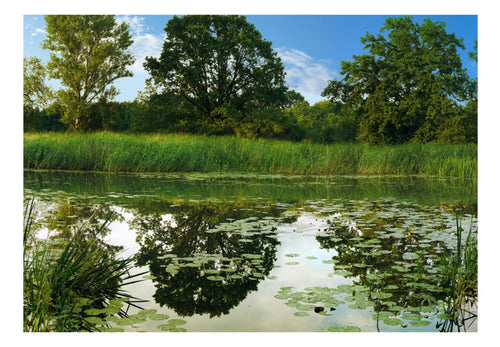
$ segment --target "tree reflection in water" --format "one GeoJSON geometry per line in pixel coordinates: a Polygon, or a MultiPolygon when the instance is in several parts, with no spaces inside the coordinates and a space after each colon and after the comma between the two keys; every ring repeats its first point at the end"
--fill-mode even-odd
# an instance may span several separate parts
{"type": "Polygon", "coordinates": [[[141,247],[137,255],[138,266],[148,265],[156,287],[155,301],[162,306],[167,306],[183,317],[208,313],[210,317],[224,315],[246,298],[249,292],[255,291],[260,280],[270,273],[276,258],[276,253],[279,242],[275,232],[277,224],[292,220],[281,217],[281,210],[272,204],[255,206],[245,202],[228,203],[206,202],[196,202],[165,206],[164,212],[157,211],[150,214],[136,213],[129,226],[137,231],[137,241],[141,247]]]}

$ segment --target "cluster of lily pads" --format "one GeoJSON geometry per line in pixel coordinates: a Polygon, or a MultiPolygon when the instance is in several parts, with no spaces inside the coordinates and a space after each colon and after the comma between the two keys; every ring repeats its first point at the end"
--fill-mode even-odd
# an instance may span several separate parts
{"type": "Polygon", "coordinates": [[[169,319],[169,315],[157,313],[157,309],[148,309],[140,310],[138,313],[130,315],[124,315],[121,309],[128,298],[121,298],[110,300],[106,308],[100,309],[91,308],[84,311],[85,316],[85,321],[90,324],[99,331],[104,332],[123,332],[124,330],[123,326],[130,326],[134,327],[137,324],[144,323],[148,321],[166,321],[166,323],[160,324],[156,327],[161,331],[180,332],[185,332],[186,329],[178,326],[186,324],[186,321],[181,319],[169,319]]]}
{"type": "MultiPolygon", "coordinates": [[[[294,293],[292,287],[282,287],[275,297],[287,301],[285,305],[297,308],[294,316],[303,317],[314,314],[329,315],[340,305],[346,305],[348,309],[355,310],[369,309],[374,312],[371,318],[388,326],[399,326],[404,328],[410,325],[416,327],[424,327],[430,324],[429,316],[444,320],[452,318],[442,309],[444,290],[440,285],[439,258],[456,244],[455,216],[451,210],[443,207],[422,207],[409,203],[395,203],[390,200],[370,202],[357,202],[319,206],[320,211],[317,215],[328,219],[329,227],[319,231],[315,236],[323,249],[336,249],[336,255],[330,260],[322,260],[323,263],[335,265],[330,277],[342,276],[354,280],[352,285],[343,284],[334,288],[322,287],[309,287],[294,293]]],[[[329,327],[327,331],[359,331],[359,327],[329,327]]],[[[299,255],[291,253],[285,256],[294,257],[299,255]]]]}

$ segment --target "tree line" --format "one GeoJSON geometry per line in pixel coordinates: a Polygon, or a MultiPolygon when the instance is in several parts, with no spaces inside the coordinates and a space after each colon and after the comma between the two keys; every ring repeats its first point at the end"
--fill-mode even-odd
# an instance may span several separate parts
{"type": "MultiPolygon", "coordinates": [[[[112,101],[118,93],[112,82],[133,75],[128,69],[135,61],[129,49],[133,42],[128,25],[108,15],[45,15],[47,35],[41,46],[50,51],[50,61],[45,65],[36,57],[24,57],[24,131],[81,131],[164,132],[270,138],[298,141],[311,141],[327,143],[356,142],[367,144],[393,144],[415,142],[465,143],[477,141],[477,80],[470,78],[462,64],[458,51],[465,48],[462,39],[446,32],[446,24],[425,19],[421,25],[410,17],[388,17],[378,35],[367,34],[361,38],[366,53],[353,56],[351,61],[343,61],[341,67],[342,79],[329,81],[321,95],[327,99],[310,105],[303,96],[285,85],[285,70],[280,58],[256,28],[242,16],[203,15],[175,16],[165,24],[166,37],[160,57],[146,57],[144,68],[149,74],[144,92],[140,92],[134,101],[124,102],[112,101]],[[61,88],[55,91],[46,84],[47,78],[60,80],[61,88]]],[[[473,51],[468,54],[477,63],[477,41],[473,51]]]]}

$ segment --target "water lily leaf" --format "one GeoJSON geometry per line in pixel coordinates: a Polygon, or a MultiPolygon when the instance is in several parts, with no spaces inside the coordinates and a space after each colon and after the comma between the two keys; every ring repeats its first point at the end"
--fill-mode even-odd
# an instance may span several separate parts
{"type": "Polygon", "coordinates": [[[301,263],[298,262],[287,262],[286,265],[297,265],[301,263]]]}
{"type": "Polygon", "coordinates": [[[102,332],[124,332],[124,329],[122,328],[114,327],[110,328],[104,327],[98,329],[102,332]]]}
{"type": "Polygon", "coordinates": [[[333,326],[327,328],[327,331],[332,332],[359,332],[362,330],[358,327],[353,326],[341,327],[337,327],[333,326]]]}
{"type": "Polygon", "coordinates": [[[91,324],[98,325],[105,325],[106,323],[106,321],[104,321],[100,318],[98,317],[92,316],[90,317],[86,317],[85,320],[91,324]]]}
{"type": "Polygon", "coordinates": [[[157,313],[157,310],[155,309],[146,309],[139,311],[138,314],[145,315],[151,315],[157,313]]]}
{"type": "Polygon", "coordinates": [[[313,305],[300,305],[295,307],[298,308],[296,309],[303,311],[309,311],[313,310],[315,306],[313,305]]]}
{"type": "Polygon", "coordinates": [[[274,296],[276,298],[282,300],[288,299],[289,297],[288,295],[283,293],[284,294],[278,294],[274,296]]]}
{"type": "Polygon", "coordinates": [[[403,254],[402,258],[406,260],[411,260],[418,259],[419,256],[416,253],[412,252],[407,252],[403,254]]]}
{"type": "Polygon", "coordinates": [[[386,318],[382,321],[387,325],[394,326],[398,326],[404,323],[400,319],[394,318],[386,318]]]}
{"type": "Polygon", "coordinates": [[[297,257],[300,255],[296,253],[288,253],[290,254],[285,254],[286,257],[297,257]]]}
{"type": "Polygon", "coordinates": [[[430,321],[422,320],[415,320],[410,322],[410,324],[413,326],[426,326],[430,324],[430,321]]]}
{"type": "Polygon", "coordinates": [[[175,327],[168,330],[171,332],[186,332],[188,331],[184,328],[179,327],[175,327]]]}
{"type": "Polygon", "coordinates": [[[139,314],[133,314],[135,315],[130,315],[129,318],[132,322],[132,324],[142,323],[147,321],[147,320],[146,316],[139,314]]]}
{"type": "Polygon", "coordinates": [[[170,329],[172,329],[176,327],[174,324],[162,324],[157,326],[158,329],[164,331],[170,331],[170,329]]]}
{"type": "Polygon", "coordinates": [[[423,317],[418,313],[407,313],[403,315],[402,314],[401,318],[407,320],[419,320],[423,317]]]}
{"type": "Polygon", "coordinates": [[[164,320],[166,320],[170,317],[168,315],[164,314],[150,314],[149,317],[149,319],[157,321],[164,320]]]}
{"type": "Polygon", "coordinates": [[[103,308],[104,313],[109,314],[107,315],[111,315],[118,314],[120,312],[120,308],[114,307],[108,307],[104,309],[103,308]]]}
{"type": "Polygon", "coordinates": [[[306,259],[313,260],[317,259],[317,257],[313,256],[307,256],[306,259]]]}
{"type": "Polygon", "coordinates": [[[105,312],[105,310],[103,309],[88,309],[84,311],[85,314],[91,316],[96,316],[105,312]]]}
{"type": "Polygon", "coordinates": [[[215,275],[211,275],[206,277],[208,279],[206,280],[215,281],[220,281],[224,280],[224,277],[215,275]]]}
{"type": "Polygon", "coordinates": [[[388,318],[394,314],[393,312],[383,311],[381,311],[377,313],[372,315],[372,318],[375,320],[383,320],[387,318],[388,318]]]}
{"type": "Polygon", "coordinates": [[[298,317],[302,317],[309,316],[309,313],[302,311],[298,311],[300,312],[295,312],[294,315],[298,317]]]}
{"type": "Polygon", "coordinates": [[[333,260],[322,260],[322,263],[327,264],[335,264],[336,261],[332,259],[333,260]]]}
{"type": "Polygon", "coordinates": [[[130,318],[120,318],[115,320],[114,319],[114,324],[115,323],[119,325],[129,325],[134,324],[134,320],[130,318]]]}
{"type": "Polygon", "coordinates": [[[370,294],[373,299],[386,299],[392,297],[393,295],[392,293],[384,292],[375,292],[370,294]]]}

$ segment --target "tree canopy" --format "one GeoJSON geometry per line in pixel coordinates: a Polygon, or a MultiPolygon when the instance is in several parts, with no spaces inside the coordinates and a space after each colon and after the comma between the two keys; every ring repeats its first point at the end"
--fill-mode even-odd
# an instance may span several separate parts
{"type": "Polygon", "coordinates": [[[475,85],[463,67],[457,50],[465,48],[461,40],[454,35],[446,33],[444,22],[433,22],[428,18],[421,24],[415,23],[411,17],[389,17],[378,35],[367,34],[360,40],[369,53],[353,57],[353,61],[343,61],[341,71],[344,78],[340,81],[331,81],[321,95],[339,102],[351,104],[359,110],[361,117],[358,139],[365,143],[398,143],[410,141],[419,141],[426,142],[435,140],[441,124],[444,124],[446,119],[454,117],[457,103],[473,99],[475,85]]]}
{"type": "Polygon", "coordinates": [[[157,86],[163,88],[167,92],[182,96],[195,106],[204,116],[216,119],[225,114],[221,109],[233,109],[243,113],[249,109],[255,109],[271,106],[282,106],[286,101],[285,93],[287,89],[284,84],[284,68],[280,59],[271,47],[271,42],[265,41],[254,25],[248,22],[244,16],[198,15],[190,15],[181,17],[174,16],[165,27],[166,37],[160,58],[147,57],[144,66],[151,76],[151,81],[157,86]]]}
{"type": "Polygon", "coordinates": [[[47,66],[50,78],[58,79],[64,88],[58,92],[58,101],[66,108],[62,121],[73,129],[85,128],[84,122],[88,116],[87,112],[91,104],[99,100],[112,100],[119,92],[111,85],[118,78],[133,76],[127,68],[135,60],[128,50],[133,42],[130,35],[128,25],[124,23],[118,24],[112,15],[45,15],[47,36],[42,44],[43,48],[51,50],[50,61],[47,66]]]}

